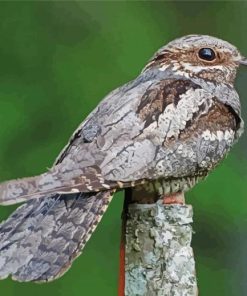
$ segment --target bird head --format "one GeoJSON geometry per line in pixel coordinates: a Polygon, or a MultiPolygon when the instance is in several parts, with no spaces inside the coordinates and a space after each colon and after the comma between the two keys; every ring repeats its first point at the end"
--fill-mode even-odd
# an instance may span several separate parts
{"type": "Polygon", "coordinates": [[[160,71],[164,71],[168,69],[187,78],[197,77],[214,82],[222,83],[233,84],[235,79],[238,66],[241,64],[247,65],[247,59],[242,56],[236,47],[226,41],[213,37],[205,35],[188,35],[172,41],[157,51],[145,68],[144,71],[151,68],[157,69],[160,71]]]}

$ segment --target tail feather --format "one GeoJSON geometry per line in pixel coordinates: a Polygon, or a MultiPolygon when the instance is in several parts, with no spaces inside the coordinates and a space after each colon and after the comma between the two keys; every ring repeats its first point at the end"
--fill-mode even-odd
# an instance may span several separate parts
{"type": "Polygon", "coordinates": [[[99,168],[95,167],[88,167],[73,171],[66,171],[60,163],[59,165],[55,166],[46,173],[36,176],[7,181],[0,183],[0,205],[9,205],[27,201],[33,199],[37,199],[43,197],[44,195],[49,196],[57,194],[55,193],[66,194],[80,192],[96,192],[104,190],[117,188],[119,185],[118,183],[105,180],[100,173],[99,168]]]}
{"type": "Polygon", "coordinates": [[[81,193],[66,195],[57,195],[43,199],[31,201],[17,209],[8,219],[0,225],[0,278],[5,278],[11,275],[13,279],[20,281],[35,281],[40,282],[53,280],[63,275],[69,268],[75,258],[79,256],[85,244],[100,221],[112,198],[114,191],[103,191],[98,193],[81,193]]]}

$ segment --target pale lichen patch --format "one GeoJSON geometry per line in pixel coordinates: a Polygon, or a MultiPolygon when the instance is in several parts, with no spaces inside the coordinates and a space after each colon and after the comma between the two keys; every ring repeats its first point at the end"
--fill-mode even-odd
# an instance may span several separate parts
{"type": "Polygon", "coordinates": [[[132,296],[136,295],[145,296],[183,296],[197,296],[197,285],[195,273],[195,264],[191,247],[192,229],[191,225],[192,221],[192,207],[188,205],[170,205],[165,206],[159,202],[158,203],[149,205],[133,204],[129,205],[126,229],[126,242],[125,273],[126,277],[125,292],[125,296],[132,296]]]}

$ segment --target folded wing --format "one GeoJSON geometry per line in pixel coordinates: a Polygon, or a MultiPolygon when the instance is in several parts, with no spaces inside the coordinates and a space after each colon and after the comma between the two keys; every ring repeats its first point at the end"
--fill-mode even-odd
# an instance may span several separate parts
{"type": "Polygon", "coordinates": [[[104,214],[112,198],[113,191],[105,191],[94,194],[87,194],[81,193],[66,195],[57,195],[43,199],[30,201],[17,209],[7,220],[0,225],[0,278],[5,278],[9,276],[18,281],[51,281],[63,275],[70,267],[75,258],[79,256],[84,246],[104,214]]]}

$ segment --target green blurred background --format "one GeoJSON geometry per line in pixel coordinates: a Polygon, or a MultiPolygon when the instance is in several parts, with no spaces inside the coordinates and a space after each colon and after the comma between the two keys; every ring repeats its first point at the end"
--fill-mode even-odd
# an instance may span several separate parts
{"type": "MultiPolygon", "coordinates": [[[[0,144],[0,181],[8,179],[40,173],[49,167],[75,128],[108,92],[138,75],[145,63],[160,46],[174,38],[187,34],[196,33],[210,34],[227,40],[238,46],[242,53],[247,55],[247,4],[243,2],[74,2],[4,2],[0,1],[0,144]]],[[[247,138],[245,134],[224,163],[204,182],[187,195],[187,202],[194,205],[194,231],[193,245],[196,258],[200,295],[230,296],[247,295],[247,158],[246,153],[247,138]]],[[[81,256],[73,265],[72,269],[62,278],[52,283],[40,285],[29,283],[22,284],[7,280],[0,282],[0,295],[9,296],[78,295],[82,296],[109,295],[117,295],[118,259],[122,203],[123,199],[120,193],[115,198],[103,220],[81,256]]],[[[236,85],[242,99],[243,117],[247,119],[246,87],[247,81],[247,69],[240,69],[236,85]]],[[[13,211],[14,207],[0,207],[0,220],[4,219],[13,211]]]]}

